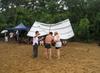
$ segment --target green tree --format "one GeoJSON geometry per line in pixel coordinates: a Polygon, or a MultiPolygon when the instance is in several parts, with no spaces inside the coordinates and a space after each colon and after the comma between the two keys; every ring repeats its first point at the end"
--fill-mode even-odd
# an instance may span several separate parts
{"type": "Polygon", "coordinates": [[[83,18],[82,20],[81,18],[78,28],[78,36],[82,39],[84,39],[88,41],[89,39],[89,23],[90,23],[88,19],[87,18],[83,18]]]}
{"type": "Polygon", "coordinates": [[[99,21],[100,15],[100,7],[99,3],[100,5],[100,0],[1,0],[0,7],[0,13],[1,11],[0,19],[1,17],[0,23],[0,27],[1,25],[0,29],[5,26],[9,27],[14,26],[22,22],[23,23],[27,25],[31,25],[30,26],[35,22],[33,21],[40,21],[46,23],[55,23],[63,20],[69,18],[71,22],[74,29],[74,31],[78,40],[79,36],[81,39],[86,40],[91,36],[91,39],[95,39],[98,40],[100,36],[100,19],[99,21]],[[85,36],[88,35],[88,37],[85,36]],[[87,31],[88,29],[88,33],[87,31]]]}

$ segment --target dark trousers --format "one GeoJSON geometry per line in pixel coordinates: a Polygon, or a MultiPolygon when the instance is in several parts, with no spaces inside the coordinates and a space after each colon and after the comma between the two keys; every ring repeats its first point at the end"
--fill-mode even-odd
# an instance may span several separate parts
{"type": "Polygon", "coordinates": [[[33,45],[33,56],[34,58],[38,56],[38,44],[34,44],[36,45],[33,45]]]}

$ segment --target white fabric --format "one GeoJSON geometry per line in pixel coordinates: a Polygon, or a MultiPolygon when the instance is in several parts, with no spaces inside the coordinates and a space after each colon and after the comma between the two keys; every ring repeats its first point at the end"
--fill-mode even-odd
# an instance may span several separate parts
{"type": "Polygon", "coordinates": [[[54,35],[54,40],[56,44],[55,43],[55,47],[61,47],[62,45],[61,40],[60,42],[60,38],[57,34],[55,37],[54,35]]]}
{"type": "Polygon", "coordinates": [[[5,42],[8,42],[8,36],[5,36],[5,42]]]}
{"type": "Polygon", "coordinates": [[[66,19],[66,20],[53,24],[47,24],[39,22],[36,21],[32,26],[30,30],[27,35],[27,36],[34,37],[35,35],[35,31],[39,31],[40,32],[40,36],[46,35],[47,34],[51,31],[52,32],[59,32],[61,36],[60,35],[61,39],[68,39],[74,36],[74,33],[71,25],[69,19],[66,19]]]}
{"type": "Polygon", "coordinates": [[[9,33],[11,39],[12,37],[13,39],[14,33],[10,32],[12,33],[9,33]]]}
{"type": "Polygon", "coordinates": [[[33,45],[38,44],[38,37],[33,37],[33,45]]]}
{"type": "Polygon", "coordinates": [[[9,31],[8,30],[2,30],[1,33],[5,33],[9,31]]]}
{"type": "Polygon", "coordinates": [[[56,41],[55,47],[62,47],[62,45],[61,41],[57,42],[56,41]]]}
{"type": "Polygon", "coordinates": [[[60,37],[57,35],[55,36],[54,37],[54,41],[60,41],[60,37]]]}

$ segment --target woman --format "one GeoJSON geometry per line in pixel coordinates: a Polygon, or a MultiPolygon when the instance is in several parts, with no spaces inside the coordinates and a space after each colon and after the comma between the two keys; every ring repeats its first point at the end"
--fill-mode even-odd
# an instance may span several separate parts
{"type": "Polygon", "coordinates": [[[60,41],[60,36],[57,31],[56,33],[55,31],[54,35],[55,47],[55,48],[57,51],[57,56],[59,60],[60,58],[60,49],[62,46],[61,39],[60,41]]]}

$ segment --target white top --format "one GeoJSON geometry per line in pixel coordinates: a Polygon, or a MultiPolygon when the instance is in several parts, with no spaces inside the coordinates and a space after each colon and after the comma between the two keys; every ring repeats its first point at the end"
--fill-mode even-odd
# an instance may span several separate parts
{"type": "Polygon", "coordinates": [[[54,41],[57,41],[55,42],[60,41],[60,37],[61,36],[57,35],[55,36],[54,37],[54,41]]]}
{"type": "Polygon", "coordinates": [[[9,35],[10,35],[10,38],[12,38],[14,34],[14,33],[11,32],[9,35]]]}
{"type": "Polygon", "coordinates": [[[55,36],[54,37],[54,41],[56,42],[55,47],[61,47],[62,45],[61,40],[60,42],[60,37],[61,36],[57,35],[55,36]]]}
{"type": "Polygon", "coordinates": [[[33,37],[33,45],[38,44],[38,37],[33,37]]]}

